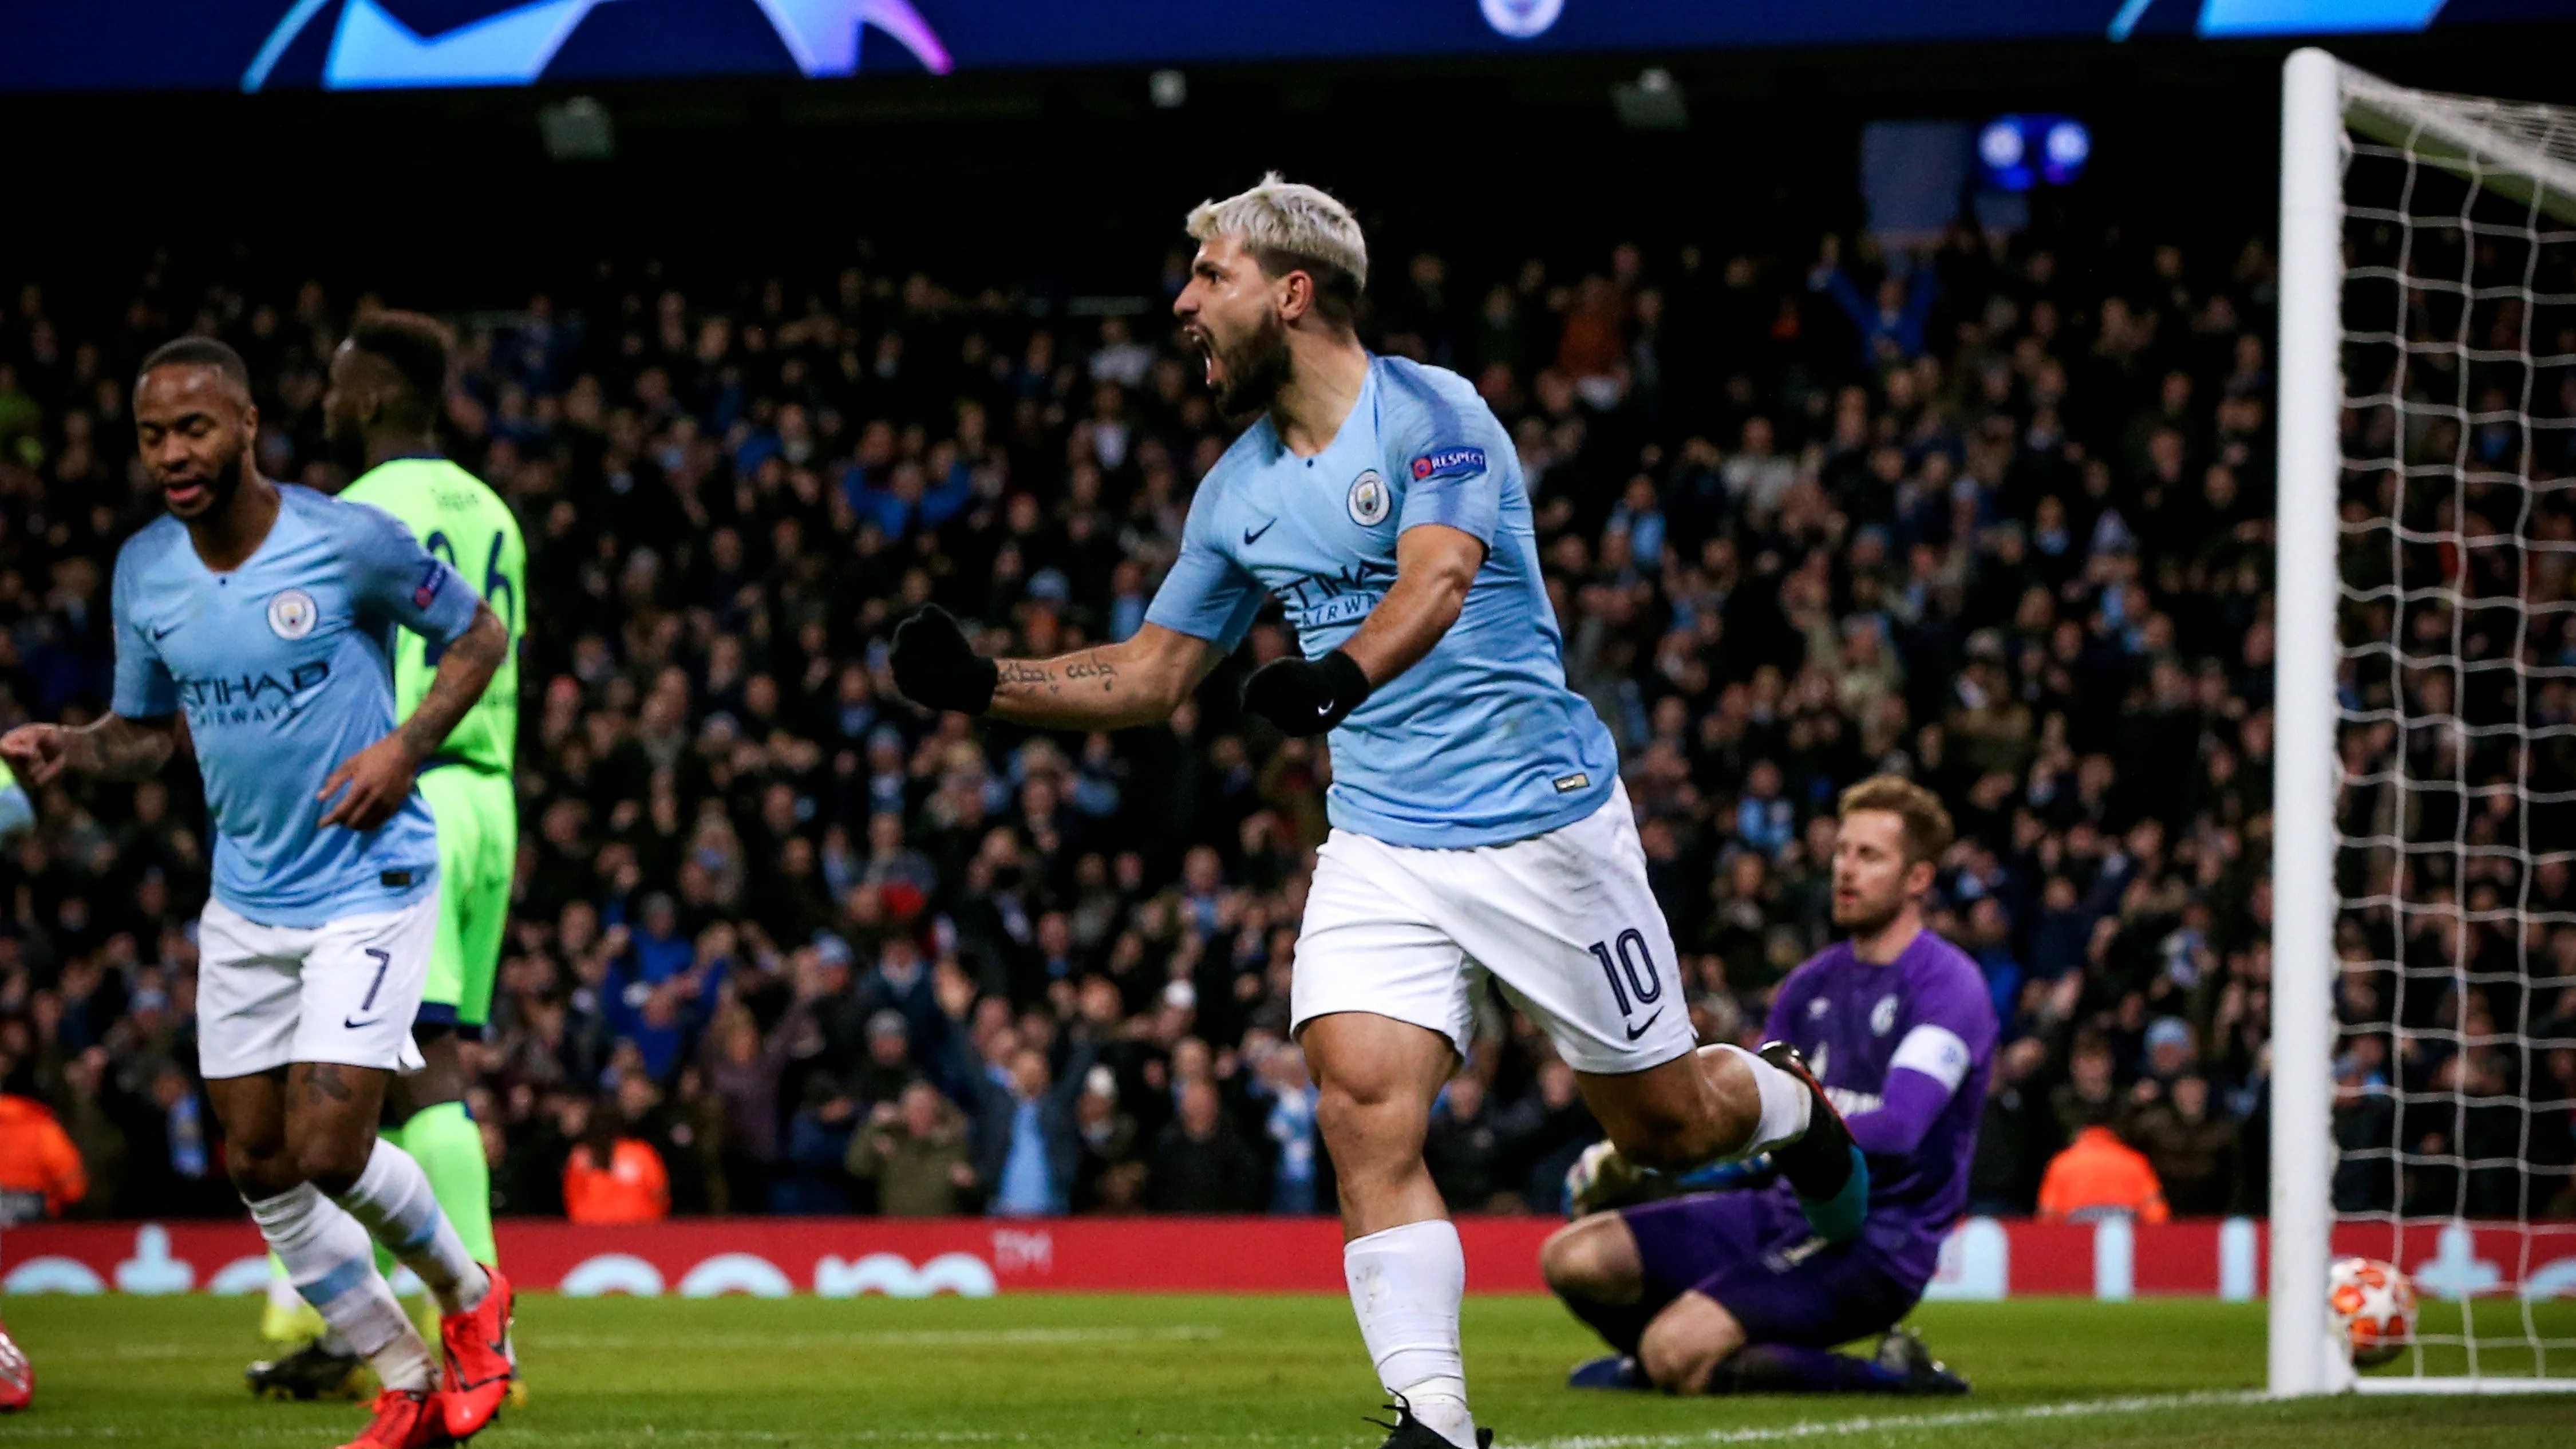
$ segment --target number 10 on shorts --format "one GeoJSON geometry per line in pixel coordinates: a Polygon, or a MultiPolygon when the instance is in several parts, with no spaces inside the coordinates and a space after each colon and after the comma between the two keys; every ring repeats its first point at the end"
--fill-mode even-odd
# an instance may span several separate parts
{"type": "Polygon", "coordinates": [[[1663,985],[1642,933],[1633,927],[1617,935],[1615,950],[1610,942],[1594,942],[1589,949],[1599,963],[1623,1017],[1659,1001],[1663,993],[1663,985]]]}

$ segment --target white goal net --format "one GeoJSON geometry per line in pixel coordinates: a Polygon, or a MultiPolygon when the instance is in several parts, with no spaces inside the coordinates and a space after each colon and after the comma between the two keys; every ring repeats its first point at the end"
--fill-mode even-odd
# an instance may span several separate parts
{"type": "Polygon", "coordinates": [[[2312,1393],[2356,1384],[2326,1307],[2326,1262],[2342,1254],[2387,1259],[2410,1273],[2423,1305],[2411,1341],[2395,1360],[2358,1378],[2360,1389],[2503,1391],[2576,1384],[2576,110],[2406,90],[2306,50],[2285,71],[2275,872],[2272,1388],[2312,1393]]]}

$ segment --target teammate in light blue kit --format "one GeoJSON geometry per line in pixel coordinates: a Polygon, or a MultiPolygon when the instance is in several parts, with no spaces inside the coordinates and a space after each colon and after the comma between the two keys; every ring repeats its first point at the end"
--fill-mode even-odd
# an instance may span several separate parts
{"type": "Polygon", "coordinates": [[[218,341],[186,337],[147,358],[133,395],[141,450],[171,510],[125,543],[111,589],[116,658],[113,712],[84,729],[26,725],[0,739],[0,751],[39,788],[68,771],[133,780],[153,775],[173,752],[182,714],[200,762],[215,843],[213,894],[199,921],[199,1065],[226,1133],[230,1175],[301,1293],[373,1363],[386,1388],[360,1447],[402,1449],[478,1432],[507,1388],[508,1286],[469,1257],[414,1161],[373,1134],[390,1073],[417,1062],[410,1037],[435,925],[436,835],[413,776],[494,675],[508,634],[476,594],[386,514],[262,478],[252,464],[257,418],[240,358],[218,341]],[[375,1266],[370,1234],[416,1272],[440,1301],[448,1383],[375,1266]],[[432,691],[408,721],[395,721],[388,649],[396,629],[412,629],[446,648],[432,691]]]}
{"type": "Polygon", "coordinates": [[[1319,1085],[1318,1122],[1338,1172],[1348,1282],[1365,1343],[1398,1409],[1388,1449],[1466,1449],[1485,1440],[1468,1409],[1458,1330],[1464,1256],[1420,1154],[1432,1104],[1469,1047],[1473,999],[1489,976],[1554,1039],[1629,1169],[1686,1167],[1769,1148],[1822,1236],[1858,1231],[1867,1173],[1837,1113],[1787,1048],[1696,1050],[1609,734],[1565,679],[1518,461],[1505,432],[1468,383],[1450,372],[1368,354],[1351,326],[1367,267],[1365,243],[1347,208],[1322,192],[1272,176],[1242,195],[1196,208],[1187,226],[1201,247],[1175,308],[1223,411],[1260,414],[1199,486],[1174,563],[1135,637],[1054,660],[984,660],[946,614],[927,609],[898,627],[890,666],[914,701],[1034,725],[1090,730],[1162,720],[1243,637],[1270,598],[1297,628],[1304,656],[1272,661],[1245,686],[1245,708],[1292,735],[1330,734],[1334,781],[1295,961],[1291,1016],[1319,1085]]]}
{"type": "Polygon", "coordinates": [[[184,715],[202,764],[210,820],[214,826],[213,897],[221,908],[267,927],[317,928],[346,917],[401,909],[433,894],[437,861],[435,825],[417,794],[394,798],[384,822],[365,832],[324,823],[317,805],[339,765],[394,731],[388,660],[392,630],[405,627],[445,643],[471,625],[475,595],[386,515],[296,486],[280,485],[269,535],[238,568],[217,572],[201,559],[184,524],[168,515],[138,531],[118,554],[111,609],[118,636],[114,708],[130,721],[184,715]]]}

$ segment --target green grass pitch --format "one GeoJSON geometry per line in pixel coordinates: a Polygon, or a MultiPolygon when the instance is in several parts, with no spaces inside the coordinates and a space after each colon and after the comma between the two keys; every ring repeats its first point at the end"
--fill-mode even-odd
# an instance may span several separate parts
{"type": "MultiPolygon", "coordinates": [[[[1382,1436],[1359,1420],[1379,1402],[1344,1302],[1326,1297],[1006,1297],[978,1300],[572,1300],[532,1295],[522,1300],[518,1332],[532,1399],[476,1441],[484,1449],[658,1446],[823,1449],[827,1446],[1348,1446],[1371,1449],[1382,1436]]],[[[1681,1399],[1567,1392],[1565,1368],[1598,1350],[1586,1332],[1544,1298],[1471,1299],[1466,1318],[1469,1376],[1479,1412],[1505,1446],[1628,1449],[1793,1441],[1836,1449],[1918,1444],[1943,1449],[2205,1446],[2216,1449],[2516,1449],[2576,1445],[2576,1395],[2253,1402],[2264,1354],[2260,1306],[2156,1300],[2122,1305],[2060,1300],[1926,1305],[1912,1320],[1978,1387],[1967,1400],[1681,1399]]],[[[0,1444],[100,1443],[137,1449],[337,1445],[364,1422],[355,1406],[255,1403],[239,1374],[257,1350],[254,1303],[244,1299],[38,1297],[7,1300],[0,1312],[38,1364],[39,1400],[31,1413],[0,1420],[0,1444]]],[[[2576,1333],[2576,1305],[2550,1305],[2544,1329],[2576,1333]]]]}

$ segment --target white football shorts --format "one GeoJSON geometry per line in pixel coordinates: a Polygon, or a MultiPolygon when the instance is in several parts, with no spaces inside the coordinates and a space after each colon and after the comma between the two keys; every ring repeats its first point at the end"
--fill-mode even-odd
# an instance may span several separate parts
{"type": "Polygon", "coordinates": [[[438,897],[433,891],[401,909],[353,916],[306,929],[255,924],[218,901],[209,901],[200,917],[198,999],[200,1068],[208,1080],[246,1076],[296,1062],[324,1062],[408,1073],[423,1065],[411,1033],[421,1003],[438,916],[438,897]]]}
{"type": "Polygon", "coordinates": [[[1471,1039],[1474,996],[1489,973],[1513,1003],[1551,1036],[1565,1062],[1582,1073],[1623,1074],[1649,1069],[1693,1050],[1695,1041],[1669,930],[1647,882],[1646,861],[1623,785],[1593,815],[1545,834],[1503,845],[1447,849],[1396,846],[1336,827],[1320,849],[1295,956],[1291,1000],[1295,1030],[1321,1015],[1366,1011],[1447,1035],[1463,1057],[1471,1039]]]}

